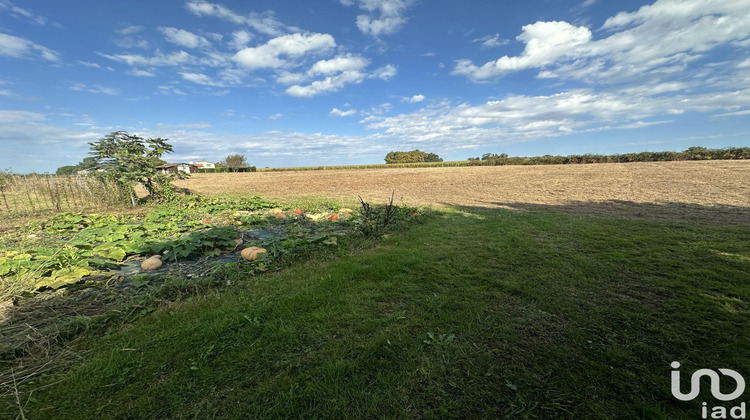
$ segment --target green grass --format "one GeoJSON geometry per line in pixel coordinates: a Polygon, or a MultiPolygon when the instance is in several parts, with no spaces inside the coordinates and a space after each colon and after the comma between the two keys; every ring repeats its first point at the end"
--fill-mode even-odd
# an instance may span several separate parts
{"type": "MultiPolygon", "coordinates": [[[[356,418],[360,417],[559,418],[699,418],[700,402],[710,400],[710,393],[688,404],[673,399],[669,390],[670,362],[681,361],[685,377],[698,368],[732,368],[750,378],[750,274],[750,228],[701,226],[467,208],[426,214],[423,223],[387,237],[368,248],[332,261],[313,260],[289,269],[238,282],[238,286],[161,309],[101,338],[92,336],[77,343],[81,360],[58,374],[22,384],[18,396],[28,418],[356,418]]],[[[15,395],[0,400],[0,417],[19,415],[15,395]]]]}

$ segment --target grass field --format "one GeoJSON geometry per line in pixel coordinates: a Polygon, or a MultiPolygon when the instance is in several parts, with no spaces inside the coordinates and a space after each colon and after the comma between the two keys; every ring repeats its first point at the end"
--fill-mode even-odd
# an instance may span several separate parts
{"type": "MultiPolygon", "coordinates": [[[[750,237],[748,180],[750,165],[740,162],[677,162],[673,163],[510,168],[496,167],[405,170],[388,169],[385,179],[376,171],[200,175],[182,184],[198,192],[266,193],[270,197],[328,197],[327,201],[361,195],[374,201],[394,190],[406,203],[440,205],[377,240],[344,242],[338,249],[308,255],[284,270],[249,277],[231,269],[205,281],[184,279],[179,287],[191,293],[102,326],[82,313],[76,325],[86,325],[75,339],[63,343],[70,362],[48,375],[25,375],[17,382],[3,383],[0,412],[2,418],[482,418],[596,419],[601,418],[700,419],[701,402],[728,406],[749,400],[744,396],[732,404],[714,400],[706,388],[694,402],[680,402],[670,395],[670,362],[681,362],[684,380],[698,368],[732,368],[750,379],[750,237]],[[202,288],[206,281],[223,287],[202,288]]],[[[307,198],[307,207],[320,202],[307,198]]]]}
{"type": "MultiPolygon", "coordinates": [[[[699,402],[682,403],[669,396],[669,363],[678,359],[686,369],[729,367],[744,373],[750,371],[748,326],[750,322],[750,229],[743,227],[698,227],[685,224],[631,221],[466,207],[428,215],[421,225],[389,237],[377,245],[333,261],[312,261],[280,273],[267,275],[225,291],[168,307],[103,338],[91,338],[77,343],[77,348],[86,350],[75,365],[56,376],[27,385],[19,399],[25,405],[29,390],[36,390],[26,408],[32,418],[258,418],[281,417],[338,418],[365,417],[560,418],[698,418],[699,402]]],[[[12,400],[3,411],[12,416],[12,400]]]]}

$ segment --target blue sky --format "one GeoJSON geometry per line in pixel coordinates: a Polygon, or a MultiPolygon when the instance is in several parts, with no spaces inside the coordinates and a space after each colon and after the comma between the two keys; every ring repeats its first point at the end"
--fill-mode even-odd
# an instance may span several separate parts
{"type": "Polygon", "coordinates": [[[378,163],[389,150],[425,149],[451,161],[490,152],[524,155],[631,152],[645,150],[680,150],[693,145],[718,147],[750,145],[750,2],[746,0],[571,1],[539,0],[504,2],[493,0],[444,1],[408,0],[234,1],[78,1],[0,0],[0,169],[43,172],[79,162],[88,153],[88,143],[116,130],[169,139],[176,149],[168,161],[220,160],[232,153],[243,153],[254,166],[285,166],[378,163]]]}

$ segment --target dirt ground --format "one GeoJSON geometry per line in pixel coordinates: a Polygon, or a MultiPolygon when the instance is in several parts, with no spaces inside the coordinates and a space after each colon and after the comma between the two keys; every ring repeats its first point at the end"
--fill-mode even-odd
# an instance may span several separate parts
{"type": "Polygon", "coordinates": [[[613,164],[467,167],[371,169],[212,174],[195,174],[189,179],[176,184],[200,194],[254,194],[277,199],[305,197],[325,197],[353,201],[359,195],[373,203],[384,203],[394,190],[397,203],[415,205],[500,207],[521,210],[545,210],[640,219],[691,221],[750,226],[750,161],[693,161],[613,164]]]}

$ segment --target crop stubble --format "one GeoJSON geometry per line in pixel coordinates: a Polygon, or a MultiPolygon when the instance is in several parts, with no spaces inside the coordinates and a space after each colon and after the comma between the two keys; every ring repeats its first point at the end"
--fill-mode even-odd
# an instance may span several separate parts
{"type": "Polygon", "coordinates": [[[209,174],[194,174],[189,180],[179,181],[177,185],[201,194],[254,194],[277,199],[309,197],[326,197],[352,201],[359,195],[372,202],[384,202],[394,190],[398,202],[415,205],[502,207],[520,210],[538,210],[655,220],[694,221],[738,225],[750,225],[750,161],[693,161],[689,162],[661,162],[608,164],[515,166],[363,169],[209,174]]]}

